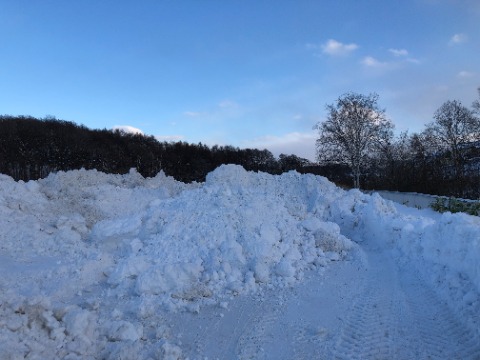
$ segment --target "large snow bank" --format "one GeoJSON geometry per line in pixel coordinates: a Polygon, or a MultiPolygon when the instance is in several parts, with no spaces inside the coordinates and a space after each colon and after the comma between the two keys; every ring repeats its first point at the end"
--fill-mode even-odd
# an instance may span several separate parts
{"type": "Polygon", "coordinates": [[[480,279],[480,219],[464,215],[434,214],[398,207],[376,195],[370,196],[355,190],[345,192],[321,177],[292,172],[278,176],[249,172],[238,166],[221,166],[208,175],[205,184],[183,184],[161,174],[147,180],[134,171],[124,175],[111,175],[85,170],[58,173],[40,181],[16,182],[6,176],[0,176],[0,336],[0,358],[133,359],[161,358],[176,359],[182,355],[174,334],[162,323],[165,311],[200,311],[203,305],[227,307],[230,299],[238,294],[254,292],[260,294],[264,288],[281,288],[301,280],[306,270],[321,268],[333,260],[342,260],[353,245],[350,239],[360,243],[398,248],[406,259],[415,259],[415,264],[428,273],[453,306],[474,324],[478,324],[480,279]]]}
{"type": "Polygon", "coordinates": [[[107,281],[119,294],[132,291],[142,299],[153,295],[168,308],[190,305],[192,300],[221,298],[222,296],[257,290],[263,283],[272,286],[283,286],[301,278],[303,271],[317,265],[324,266],[329,258],[338,259],[351,247],[350,241],[340,234],[340,227],[334,223],[322,221],[316,215],[318,208],[311,200],[318,188],[329,187],[334,190],[333,186],[322,178],[304,177],[292,173],[279,177],[262,174],[249,173],[239,166],[224,166],[209,175],[204,186],[181,194],[168,200],[153,199],[145,209],[132,216],[101,221],[94,226],[89,241],[103,251],[115,252],[120,259],[109,273],[107,281]],[[126,277],[132,279],[133,285],[125,281],[126,277]]]}
{"type": "Polygon", "coordinates": [[[326,266],[329,261],[342,259],[353,244],[342,235],[338,225],[322,218],[329,198],[335,198],[340,190],[323,178],[292,173],[279,176],[251,173],[238,166],[223,166],[208,176],[205,184],[181,184],[162,174],[147,180],[134,171],[122,176],[83,170],[54,174],[40,181],[16,182],[5,176],[1,176],[0,211],[0,269],[3,276],[0,282],[0,358],[97,358],[101,356],[115,358],[178,357],[181,352],[171,340],[171,336],[161,324],[161,311],[184,310],[198,312],[203,304],[215,304],[226,307],[231,296],[242,293],[257,292],[264,287],[283,287],[301,279],[305,270],[326,266]]]}

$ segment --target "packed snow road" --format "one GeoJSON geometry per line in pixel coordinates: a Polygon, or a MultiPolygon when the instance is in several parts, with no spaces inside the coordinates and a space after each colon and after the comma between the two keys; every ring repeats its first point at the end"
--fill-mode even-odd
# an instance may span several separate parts
{"type": "Polygon", "coordinates": [[[355,190],[343,191],[324,178],[292,172],[278,176],[248,172],[237,166],[223,166],[208,175],[205,184],[183,184],[161,174],[147,180],[134,171],[122,176],[83,170],[52,174],[46,179],[22,183],[0,174],[0,360],[27,359],[110,360],[189,359],[480,359],[480,218],[461,214],[437,214],[430,210],[411,209],[355,190]]]}
{"type": "Polygon", "coordinates": [[[231,303],[227,309],[216,307],[207,308],[198,315],[188,313],[172,315],[167,320],[182,338],[184,354],[193,359],[419,359],[480,359],[480,344],[474,335],[435,293],[410,264],[397,264],[389,249],[380,249],[365,245],[356,249],[350,260],[331,265],[323,274],[309,273],[304,282],[291,288],[279,290],[268,290],[257,296],[242,296],[231,303]]]}

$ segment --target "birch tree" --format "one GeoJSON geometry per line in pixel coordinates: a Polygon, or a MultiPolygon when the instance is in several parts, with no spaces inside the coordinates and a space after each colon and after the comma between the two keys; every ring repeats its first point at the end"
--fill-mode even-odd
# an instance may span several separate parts
{"type": "Polygon", "coordinates": [[[367,96],[356,93],[347,93],[338,98],[337,102],[326,106],[328,114],[326,120],[317,124],[315,128],[319,130],[319,137],[316,142],[317,152],[317,159],[322,162],[345,164],[351,168],[354,186],[356,188],[360,188],[360,178],[367,164],[369,155],[386,145],[393,136],[393,124],[387,119],[384,109],[379,108],[377,101],[379,97],[376,93],[367,96]]]}

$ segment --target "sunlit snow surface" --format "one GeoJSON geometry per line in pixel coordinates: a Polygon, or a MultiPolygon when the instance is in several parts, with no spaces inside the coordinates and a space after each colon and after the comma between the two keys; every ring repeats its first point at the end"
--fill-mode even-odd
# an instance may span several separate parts
{"type": "MultiPolygon", "coordinates": [[[[480,244],[480,219],[460,214],[436,214],[429,210],[419,211],[394,204],[379,197],[339,189],[324,178],[292,172],[278,176],[249,172],[238,166],[229,165],[221,167],[209,174],[204,184],[183,184],[161,174],[153,178],[145,179],[134,171],[124,175],[111,175],[85,170],[54,174],[43,180],[22,183],[0,174],[0,359],[174,359],[186,357],[185,349],[191,345],[183,343],[172,323],[171,314],[201,314],[212,309],[223,309],[222,317],[239,297],[263,297],[300,286],[306,275],[321,274],[332,262],[353,261],[353,253],[361,252],[362,247],[389,249],[398,262],[414,266],[455,315],[475,336],[479,336],[480,244]]],[[[236,353],[239,357],[246,352],[241,349],[236,353]]]]}

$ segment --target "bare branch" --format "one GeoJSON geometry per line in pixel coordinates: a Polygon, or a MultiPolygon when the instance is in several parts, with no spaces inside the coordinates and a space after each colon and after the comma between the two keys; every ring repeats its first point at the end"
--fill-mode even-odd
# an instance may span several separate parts
{"type": "Polygon", "coordinates": [[[393,124],[386,118],[384,109],[380,109],[377,104],[378,98],[377,94],[364,95],[355,93],[348,93],[341,96],[336,103],[327,105],[326,109],[328,113],[327,120],[317,124],[316,128],[320,132],[316,143],[318,160],[346,164],[351,167],[354,179],[354,186],[358,188],[362,168],[364,167],[370,153],[380,147],[392,137],[393,124]]]}

